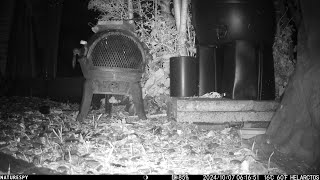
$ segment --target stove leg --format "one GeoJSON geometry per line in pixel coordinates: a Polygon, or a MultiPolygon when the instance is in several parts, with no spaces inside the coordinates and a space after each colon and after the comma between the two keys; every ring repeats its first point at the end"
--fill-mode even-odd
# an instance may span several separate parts
{"type": "Polygon", "coordinates": [[[83,121],[86,117],[89,111],[93,95],[93,84],[92,80],[85,80],[83,88],[83,93],[81,105],[79,113],[77,117],[77,121],[83,121]]]}
{"type": "Polygon", "coordinates": [[[108,94],[106,94],[105,97],[105,113],[109,116],[107,117],[111,117],[112,109],[112,105],[113,104],[109,103],[109,100],[112,96],[108,94]]]}
{"type": "Polygon", "coordinates": [[[131,84],[131,92],[130,92],[132,96],[134,105],[135,109],[136,107],[136,112],[139,118],[144,120],[147,119],[144,108],[143,100],[142,95],[142,90],[140,85],[139,82],[136,82],[131,84]]]}
{"type": "Polygon", "coordinates": [[[135,106],[134,108],[134,103],[132,102],[128,102],[130,103],[126,104],[125,111],[129,113],[129,116],[134,116],[136,113],[135,106]]]}

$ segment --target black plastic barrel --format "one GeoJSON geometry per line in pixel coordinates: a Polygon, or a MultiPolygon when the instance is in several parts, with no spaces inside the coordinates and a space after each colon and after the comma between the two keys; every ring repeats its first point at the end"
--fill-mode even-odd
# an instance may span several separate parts
{"type": "Polygon", "coordinates": [[[229,43],[235,40],[243,40],[261,42],[273,42],[275,26],[275,13],[273,5],[273,1],[269,0],[192,0],[193,23],[195,27],[197,39],[201,45],[218,44],[229,43]]]}
{"type": "Polygon", "coordinates": [[[221,90],[221,84],[223,65],[224,56],[223,52],[223,48],[222,48],[218,46],[204,46],[198,45],[197,48],[197,57],[199,60],[199,95],[201,96],[207,93],[213,92],[220,92],[221,90]]]}
{"type": "Polygon", "coordinates": [[[174,57],[170,58],[170,96],[173,97],[186,97],[197,96],[199,91],[199,86],[198,88],[199,80],[199,65],[198,60],[194,57],[186,56],[182,56],[180,57],[174,57]]]}

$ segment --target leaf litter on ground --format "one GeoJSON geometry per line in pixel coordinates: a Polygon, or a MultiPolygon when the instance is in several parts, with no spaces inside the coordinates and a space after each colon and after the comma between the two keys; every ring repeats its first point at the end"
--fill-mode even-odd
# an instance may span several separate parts
{"type": "Polygon", "coordinates": [[[22,160],[33,163],[38,167],[45,167],[66,174],[197,174],[255,174],[278,173],[279,170],[269,171],[266,165],[260,162],[252,151],[243,146],[240,137],[233,134],[231,128],[219,129],[201,129],[197,125],[189,123],[181,123],[169,120],[164,116],[153,116],[148,113],[148,120],[139,120],[136,116],[130,117],[123,106],[115,106],[111,117],[106,115],[103,108],[90,111],[85,121],[81,123],[76,121],[79,105],[57,102],[45,99],[30,97],[0,97],[0,151],[22,160]],[[44,105],[48,106],[50,112],[45,114],[40,113],[39,108],[44,105]]]}

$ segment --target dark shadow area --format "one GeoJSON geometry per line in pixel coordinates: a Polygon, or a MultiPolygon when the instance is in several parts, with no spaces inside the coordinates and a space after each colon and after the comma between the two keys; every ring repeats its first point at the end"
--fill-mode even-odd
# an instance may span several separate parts
{"type": "Polygon", "coordinates": [[[277,147],[270,143],[267,143],[270,141],[266,135],[261,135],[244,141],[244,142],[248,147],[252,147],[253,143],[255,143],[254,146],[254,150],[252,151],[256,152],[260,162],[266,163],[267,165],[270,157],[270,163],[271,169],[275,165],[280,169],[284,171],[288,174],[317,174],[320,172],[320,168],[312,167],[305,162],[297,159],[297,158],[286,155],[280,152],[277,147]]]}
{"type": "Polygon", "coordinates": [[[62,174],[47,168],[39,168],[37,167],[33,164],[13,157],[4,153],[0,152],[0,171],[5,172],[5,173],[8,172],[8,168],[10,167],[10,174],[28,174],[47,175],[55,175],[62,174]]]}
{"type": "Polygon", "coordinates": [[[82,73],[79,64],[77,64],[74,70],[72,66],[73,48],[81,48],[80,41],[82,40],[86,40],[94,34],[90,28],[97,22],[96,17],[98,17],[98,13],[88,9],[88,1],[82,0],[84,1],[74,0],[65,0],[63,6],[61,21],[59,43],[57,63],[57,77],[82,77],[82,73]]]}

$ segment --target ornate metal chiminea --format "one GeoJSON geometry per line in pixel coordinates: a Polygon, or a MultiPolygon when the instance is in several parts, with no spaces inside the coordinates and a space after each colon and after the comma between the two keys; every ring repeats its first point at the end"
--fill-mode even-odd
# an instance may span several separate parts
{"type": "MultiPolygon", "coordinates": [[[[129,23],[121,21],[109,21],[98,25],[93,28],[94,34],[87,43],[83,41],[84,46],[81,52],[77,50],[73,53],[80,55],[79,61],[85,80],[83,89],[83,93],[80,111],[77,117],[77,121],[82,121],[87,116],[91,103],[93,94],[103,94],[132,95],[132,100],[137,114],[140,119],[146,119],[143,103],[142,94],[140,83],[141,78],[147,63],[147,47],[138,39],[133,31],[134,27],[129,23]]],[[[108,103],[108,99],[106,99],[106,104],[108,103]]]]}

